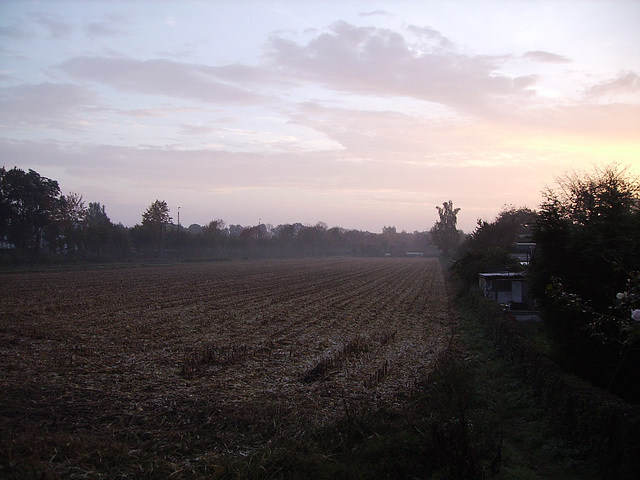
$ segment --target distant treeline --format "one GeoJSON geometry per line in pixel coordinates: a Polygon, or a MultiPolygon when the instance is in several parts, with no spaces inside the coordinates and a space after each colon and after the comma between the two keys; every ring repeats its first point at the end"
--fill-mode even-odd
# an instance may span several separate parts
{"type": "Polygon", "coordinates": [[[401,256],[412,254],[435,256],[440,251],[430,242],[430,232],[397,232],[395,226],[384,227],[382,234],[328,226],[322,222],[312,225],[297,223],[276,225],[262,224],[252,226],[228,225],[221,219],[213,220],[205,225],[192,224],[187,228],[173,222],[166,202],[157,200],[141,213],[141,223],[132,227],[114,224],[108,216],[105,207],[98,202],[85,203],[81,195],[76,193],[61,194],[58,182],[41,176],[33,170],[26,172],[17,168],[6,170],[3,166],[0,170],[0,261],[5,265],[34,263],[160,261],[179,261],[233,258],[285,258],[289,257],[349,255],[356,256],[401,256]]]}

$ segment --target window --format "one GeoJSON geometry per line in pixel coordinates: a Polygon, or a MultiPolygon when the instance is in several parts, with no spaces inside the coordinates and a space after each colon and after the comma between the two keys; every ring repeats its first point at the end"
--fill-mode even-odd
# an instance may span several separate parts
{"type": "Polygon", "coordinates": [[[494,291],[499,292],[511,292],[512,288],[512,284],[511,280],[495,280],[493,283],[493,287],[494,291]]]}

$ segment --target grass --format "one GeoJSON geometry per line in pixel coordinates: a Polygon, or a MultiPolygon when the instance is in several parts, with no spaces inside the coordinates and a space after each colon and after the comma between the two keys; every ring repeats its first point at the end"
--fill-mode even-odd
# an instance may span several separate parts
{"type": "MultiPolygon", "coordinates": [[[[485,337],[481,326],[474,318],[474,313],[461,305],[462,313],[459,329],[460,341],[465,347],[468,361],[474,364],[478,373],[478,389],[476,395],[477,402],[474,411],[499,436],[501,444],[501,461],[497,478],[531,480],[554,478],[573,479],[596,479],[601,478],[595,465],[591,464],[582,454],[579,444],[570,444],[561,438],[541,404],[535,390],[518,379],[485,337]]],[[[536,327],[528,325],[530,329],[536,327]]]]}

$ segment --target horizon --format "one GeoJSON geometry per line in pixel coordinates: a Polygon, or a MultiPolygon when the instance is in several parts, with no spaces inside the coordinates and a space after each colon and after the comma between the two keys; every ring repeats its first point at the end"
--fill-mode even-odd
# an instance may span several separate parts
{"type": "Polygon", "coordinates": [[[459,210],[458,228],[470,234],[479,220],[493,221],[505,206],[539,208],[543,191],[564,174],[617,164],[640,176],[640,3],[629,0],[564,2],[499,1],[352,1],[122,2],[88,1],[33,2],[8,0],[0,3],[0,152],[5,168],[31,169],[58,182],[63,193],[80,193],[86,202],[100,202],[112,222],[131,227],[141,222],[143,212],[156,199],[167,201],[174,221],[180,206],[180,225],[202,224],[220,218],[228,225],[303,223],[379,233],[384,226],[395,226],[398,232],[428,231],[438,219],[436,207],[451,199],[459,210]]]}

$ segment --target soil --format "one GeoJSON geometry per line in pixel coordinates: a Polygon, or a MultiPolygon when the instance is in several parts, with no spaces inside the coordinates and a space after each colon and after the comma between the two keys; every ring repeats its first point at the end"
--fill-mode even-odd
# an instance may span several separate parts
{"type": "Polygon", "coordinates": [[[293,260],[230,262],[0,274],[0,451],[0,467],[8,476],[32,475],[37,478],[134,478],[136,469],[148,476],[170,474],[179,479],[191,472],[213,475],[219,459],[225,456],[247,456],[280,435],[302,435],[305,431],[316,430],[357,409],[402,403],[430,370],[437,355],[447,347],[456,318],[450,304],[440,264],[435,259],[391,258],[369,259],[342,258],[293,260]]]}

